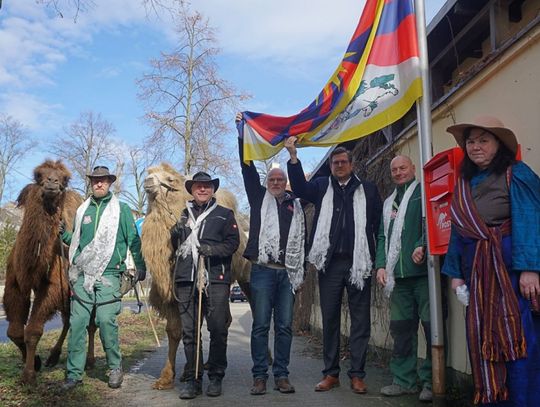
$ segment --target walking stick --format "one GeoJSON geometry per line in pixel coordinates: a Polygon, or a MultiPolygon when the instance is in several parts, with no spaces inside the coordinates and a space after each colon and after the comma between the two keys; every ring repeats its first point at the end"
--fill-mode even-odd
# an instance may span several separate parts
{"type": "Polygon", "coordinates": [[[202,294],[204,289],[206,285],[206,271],[204,259],[204,256],[199,256],[197,271],[197,278],[198,300],[197,326],[197,342],[196,353],[195,376],[196,380],[198,378],[199,366],[199,361],[201,341],[201,324],[202,302],[202,294]]]}

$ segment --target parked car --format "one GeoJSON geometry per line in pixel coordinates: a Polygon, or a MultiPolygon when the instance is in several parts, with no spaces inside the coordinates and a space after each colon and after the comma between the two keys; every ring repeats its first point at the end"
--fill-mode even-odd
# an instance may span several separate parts
{"type": "Polygon", "coordinates": [[[247,301],[247,297],[246,296],[241,289],[240,286],[233,286],[231,287],[230,296],[230,300],[232,304],[236,301],[240,301],[242,302],[247,301]]]}

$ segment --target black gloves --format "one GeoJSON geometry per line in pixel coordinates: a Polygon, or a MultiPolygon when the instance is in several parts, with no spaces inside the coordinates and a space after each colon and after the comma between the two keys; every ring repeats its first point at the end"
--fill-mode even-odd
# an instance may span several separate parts
{"type": "Polygon", "coordinates": [[[199,254],[203,256],[208,257],[212,256],[212,248],[210,245],[206,244],[201,244],[199,248],[199,254]]]}
{"type": "Polygon", "coordinates": [[[66,226],[64,221],[60,221],[59,230],[59,234],[61,237],[64,233],[66,229],[66,226]]]}
{"type": "Polygon", "coordinates": [[[183,242],[187,237],[190,234],[191,230],[186,224],[186,219],[181,218],[171,229],[171,237],[174,239],[179,239],[183,242]]]}
{"type": "Polygon", "coordinates": [[[146,278],[146,270],[138,269],[136,270],[135,281],[144,281],[146,278]]]}

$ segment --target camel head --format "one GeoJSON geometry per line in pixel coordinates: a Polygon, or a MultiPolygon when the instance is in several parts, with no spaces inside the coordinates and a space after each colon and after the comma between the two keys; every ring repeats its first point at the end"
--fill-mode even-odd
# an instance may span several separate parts
{"type": "Polygon", "coordinates": [[[159,195],[170,194],[186,193],[184,185],[185,177],[179,174],[173,167],[166,163],[162,163],[158,166],[152,167],[148,169],[148,175],[144,181],[144,188],[150,200],[156,199],[159,195]]]}
{"type": "Polygon", "coordinates": [[[61,161],[47,160],[34,169],[34,183],[26,186],[21,192],[17,200],[19,206],[24,206],[28,197],[32,192],[37,190],[45,206],[51,210],[56,210],[57,206],[67,187],[71,176],[70,172],[61,161]]]}
{"type": "Polygon", "coordinates": [[[173,167],[166,163],[162,163],[158,166],[152,167],[148,169],[148,175],[144,181],[144,189],[148,197],[150,207],[157,201],[166,202],[179,201],[183,204],[190,196],[186,190],[184,185],[185,181],[185,177],[176,171],[173,167]]]}
{"type": "Polygon", "coordinates": [[[71,175],[69,171],[61,161],[46,160],[45,162],[34,169],[34,182],[41,187],[43,198],[47,200],[56,198],[60,194],[67,188],[71,175]]]}

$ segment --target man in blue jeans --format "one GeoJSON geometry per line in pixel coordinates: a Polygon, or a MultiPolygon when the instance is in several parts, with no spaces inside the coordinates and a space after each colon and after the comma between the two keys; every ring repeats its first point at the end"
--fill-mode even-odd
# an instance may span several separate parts
{"type": "MultiPolygon", "coordinates": [[[[303,281],[304,271],[305,227],[304,213],[299,200],[286,190],[287,178],[282,169],[274,168],[267,173],[267,188],[261,185],[260,177],[253,163],[245,164],[243,158],[243,141],[239,138],[240,160],[245,189],[250,206],[250,233],[244,256],[252,262],[250,285],[253,320],[251,336],[252,371],[254,382],[250,392],[253,396],[266,394],[266,382],[268,378],[268,340],[272,311],[274,315],[274,359],[272,367],[275,383],[274,389],[284,393],[291,393],[295,391],[288,378],[289,373],[288,368],[292,338],[292,323],[294,299],[294,293],[303,281]]],[[[242,135],[241,123],[238,129],[242,135]]]]}

